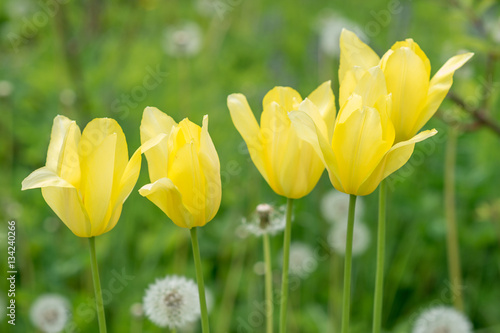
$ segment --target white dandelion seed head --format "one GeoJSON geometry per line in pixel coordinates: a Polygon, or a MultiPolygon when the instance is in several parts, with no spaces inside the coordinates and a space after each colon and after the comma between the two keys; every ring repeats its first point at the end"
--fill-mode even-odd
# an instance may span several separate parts
{"type": "MultiPolygon", "coordinates": [[[[294,275],[300,278],[304,279],[308,277],[311,273],[315,271],[318,265],[318,261],[315,257],[313,249],[309,245],[299,242],[292,242],[290,245],[290,249],[289,274],[294,275]]],[[[282,265],[283,253],[281,252],[279,256],[279,261],[282,265]]]]}
{"type": "Polygon", "coordinates": [[[7,97],[11,95],[14,89],[12,83],[8,81],[4,80],[3,80],[1,81],[0,82],[0,97],[7,97]]]}
{"type": "Polygon", "coordinates": [[[267,204],[259,204],[250,219],[243,219],[243,224],[245,227],[247,232],[256,236],[260,236],[266,233],[272,235],[274,235],[281,231],[285,229],[286,219],[285,212],[286,208],[284,205],[276,208],[271,205],[267,204]]]}
{"type": "Polygon", "coordinates": [[[200,316],[200,309],[199,296],[197,286],[194,281],[183,277],[172,275],[158,280],[149,286],[143,299],[145,315],[155,324],[160,327],[180,328],[189,323],[197,320],[200,316]]]}
{"type": "MultiPolygon", "coordinates": [[[[357,221],[354,225],[353,232],[353,236],[352,255],[355,256],[359,255],[365,252],[370,244],[371,234],[369,229],[363,222],[357,221]]],[[[347,223],[338,223],[331,227],[328,237],[328,242],[331,248],[337,253],[341,255],[345,255],[346,242],[347,234],[347,223]]]]}
{"type": "Polygon", "coordinates": [[[26,0],[10,0],[5,3],[5,7],[4,7],[7,14],[13,20],[22,18],[32,14],[36,11],[36,9],[30,1],[26,0]]]}
{"type": "Polygon", "coordinates": [[[171,56],[176,57],[192,57],[200,52],[202,44],[202,32],[200,27],[195,22],[187,22],[179,25],[166,28],[163,46],[166,53],[171,56]]]}
{"type": "Polygon", "coordinates": [[[144,308],[142,303],[135,303],[131,305],[130,309],[130,313],[132,316],[133,317],[139,319],[143,317],[144,315],[144,308]]]}
{"type": "Polygon", "coordinates": [[[207,309],[207,310],[209,314],[212,310],[215,302],[215,300],[214,296],[212,292],[209,288],[205,286],[205,294],[207,309]]]}
{"type": "Polygon", "coordinates": [[[52,333],[61,332],[64,328],[68,321],[70,316],[70,302],[64,297],[57,294],[44,294],[37,298],[32,305],[30,311],[30,318],[34,326],[44,333],[52,333]]]}
{"type": "Polygon", "coordinates": [[[243,239],[247,238],[249,234],[246,224],[246,219],[244,218],[243,217],[242,222],[243,224],[240,225],[236,228],[235,233],[238,238],[243,239]]]}
{"type": "Polygon", "coordinates": [[[370,41],[359,25],[335,12],[330,12],[319,17],[316,24],[316,28],[319,34],[319,46],[323,53],[329,57],[338,58],[340,54],[340,38],[342,30],[345,28],[354,32],[362,40],[366,43],[370,41]]]}
{"type": "Polygon", "coordinates": [[[413,328],[412,333],[472,333],[473,329],[470,321],[465,315],[450,307],[444,306],[439,306],[425,310],[417,319],[413,328]]]}
{"type": "MultiPolygon", "coordinates": [[[[336,190],[329,190],[322,198],[320,204],[320,210],[324,219],[331,223],[338,223],[345,224],[347,221],[349,210],[349,195],[343,193],[336,190]]],[[[358,197],[356,201],[355,214],[355,222],[359,221],[362,217],[364,210],[364,200],[362,197],[358,197]]]]}
{"type": "Polygon", "coordinates": [[[71,89],[64,89],[60,92],[59,97],[59,99],[62,104],[66,106],[71,106],[75,104],[76,98],[77,97],[75,92],[71,89]]]}
{"type": "Polygon", "coordinates": [[[253,266],[253,270],[255,274],[260,275],[264,275],[266,272],[266,267],[264,262],[262,261],[257,261],[253,266]]]}

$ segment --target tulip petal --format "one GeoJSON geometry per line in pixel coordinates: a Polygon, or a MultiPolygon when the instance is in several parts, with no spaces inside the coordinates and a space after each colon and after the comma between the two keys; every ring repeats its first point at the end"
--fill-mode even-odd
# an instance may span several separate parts
{"type": "Polygon", "coordinates": [[[183,200],[183,204],[190,212],[194,219],[194,225],[199,225],[200,221],[204,221],[206,193],[204,177],[194,142],[191,142],[179,148],[174,158],[175,162],[169,167],[168,172],[169,179],[175,182],[176,187],[182,195],[183,200]]]}
{"type": "MultiPolygon", "coordinates": [[[[288,112],[293,110],[297,110],[298,106],[302,101],[302,97],[297,91],[290,87],[276,86],[266,94],[263,100],[263,109],[266,109],[267,106],[273,102],[274,102],[281,106],[284,110],[288,112]]],[[[262,126],[262,120],[261,123],[262,126]]]]}
{"type": "Polygon", "coordinates": [[[104,233],[109,231],[115,227],[119,219],[123,204],[133,190],[139,176],[141,165],[141,147],[134,152],[134,153],[127,165],[120,179],[118,190],[114,190],[113,192],[106,219],[108,222],[106,227],[103,232],[104,233]]]}
{"type": "Polygon", "coordinates": [[[443,101],[452,85],[454,72],[464,65],[474,54],[472,53],[467,53],[452,57],[445,63],[433,77],[430,82],[426,103],[416,122],[411,131],[415,133],[423,127],[435,113],[443,101]]]}
{"type": "Polygon", "coordinates": [[[138,191],[141,195],[146,197],[162,210],[174,223],[180,227],[187,228],[192,228],[194,225],[193,217],[186,207],[184,206],[181,193],[171,180],[167,178],[162,178],[153,183],[144,186],[138,191]]]}
{"type": "Polygon", "coordinates": [[[220,164],[219,158],[216,150],[208,131],[208,117],[206,114],[203,118],[203,122],[200,140],[200,149],[198,153],[201,167],[205,177],[206,199],[205,206],[205,221],[208,222],[215,216],[220,206],[222,192],[221,187],[220,164]]]}
{"type": "Polygon", "coordinates": [[[59,165],[61,152],[70,126],[73,121],[66,117],[61,115],[59,115],[54,118],[51,132],[51,136],[49,146],[47,153],[46,165],[48,168],[57,172],[59,169],[59,165]]]}
{"type": "Polygon", "coordinates": [[[327,169],[331,181],[335,188],[341,190],[342,186],[338,178],[338,165],[331,146],[326,138],[322,135],[320,130],[318,130],[312,118],[306,113],[302,111],[293,111],[288,114],[293,126],[292,127],[299,138],[309,143],[313,148],[327,169]]]}
{"type": "Polygon", "coordinates": [[[43,167],[34,171],[27,177],[22,181],[22,190],[26,190],[30,189],[48,187],[74,188],[74,186],[65,180],[60,177],[51,169],[47,167],[43,167]]]}
{"type": "Polygon", "coordinates": [[[365,70],[377,65],[380,60],[379,56],[367,45],[358,38],[355,33],[343,28],[340,39],[340,51],[341,49],[340,57],[339,78],[339,82],[341,85],[347,72],[356,66],[360,67],[365,70]]]}
{"type": "Polygon", "coordinates": [[[155,147],[159,144],[162,143],[163,140],[168,140],[168,135],[164,133],[161,133],[149,140],[142,144],[140,148],[142,153],[146,153],[149,150],[155,147]]]}
{"type": "MultiPolygon", "coordinates": [[[[200,142],[201,128],[196,124],[192,122],[187,118],[186,118],[181,121],[177,127],[179,135],[175,140],[175,145],[176,147],[180,146],[184,146],[185,144],[193,142],[198,150],[200,142]]],[[[170,155],[175,149],[175,147],[169,147],[170,155]]]]}
{"type": "MultiPolygon", "coordinates": [[[[108,136],[83,159],[82,164],[82,178],[81,191],[87,213],[90,219],[92,226],[92,234],[97,235],[106,228],[106,222],[105,218],[111,201],[115,163],[115,154],[117,135],[116,133],[108,136]]],[[[86,128],[82,136],[82,143],[84,139],[86,128]]]]}
{"type": "Polygon", "coordinates": [[[81,199],[76,188],[64,188],[51,186],[42,188],[42,194],[44,199],[51,208],[67,227],[76,235],[80,237],[88,237],[95,236],[92,232],[91,224],[83,206],[81,202],[81,199]]]}
{"type": "Polygon", "coordinates": [[[355,66],[345,73],[343,80],[340,85],[339,92],[339,103],[341,109],[346,102],[353,93],[358,83],[364,75],[366,73],[366,69],[364,69],[358,66],[355,66]]]}
{"type": "Polygon", "coordinates": [[[232,94],[228,96],[227,103],[233,123],[247,145],[249,153],[253,162],[265,180],[269,183],[268,167],[266,165],[265,159],[266,159],[259,126],[249,106],[245,96],[241,94],[232,94]]]}
{"type": "MultiPolygon", "coordinates": [[[[385,77],[380,67],[376,66],[365,71],[364,75],[360,78],[353,92],[354,93],[362,97],[363,104],[370,107],[375,107],[381,100],[385,102],[386,97],[388,93],[387,92],[385,77]]],[[[378,110],[386,110],[385,104],[383,106],[378,110]]]]}
{"type": "Polygon", "coordinates": [[[158,140],[155,145],[151,145],[153,139],[162,134],[168,138],[173,129],[177,124],[172,118],[156,108],[152,107],[148,107],[144,110],[140,128],[141,136],[141,141],[148,164],[149,177],[152,182],[167,176],[168,154],[168,140],[158,140]]]}
{"type": "Polygon", "coordinates": [[[336,112],[335,99],[331,86],[331,81],[326,81],[313,91],[307,98],[314,103],[328,128],[328,138],[330,138],[333,133],[333,130],[336,112]]]}
{"type": "Polygon", "coordinates": [[[338,174],[343,186],[345,193],[359,195],[358,190],[363,183],[372,173],[376,168],[386,153],[391,148],[393,141],[384,141],[384,134],[379,111],[370,107],[364,106],[351,113],[344,121],[337,123],[332,142],[332,147],[338,163],[341,167],[338,174]]]}
{"type": "Polygon", "coordinates": [[[396,142],[405,140],[413,136],[412,130],[420,112],[425,103],[429,84],[427,71],[421,58],[408,47],[402,47],[394,51],[387,61],[384,69],[388,92],[392,94],[392,110],[390,116],[396,130],[396,142]]]}
{"type": "Polygon", "coordinates": [[[289,154],[286,149],[293,142],[289,142],[290,138],[290,131],[291,123],[284,108],[276,102],[272,102],[265,106],[261,116],[261,133],[264,144],[265,158],[268,179],[267,180],[272,189],[278,194],[287,196],[283,189],[283,184],[280,179],[284,173],[279,167],[286,157],[285,155],[289,154]]]}
{"type": "Polygon", "coordinates": [[[373,192],[381,181],[402,167],[410,158],[413,152],[415,144],[437,134],[437,131],[434,129],[432,130],[423,131],[409,140],[400,142],[396,144],[389,150],[370,177],[366,180],[360,188],[360,195],[367,195],[373,192]]]}
{"type": "Polygon", "coordinates": [[[58,169],[58,173],[60,177],[66,180],[73,185],[78,188],[80,185],[81,174],[80,165],[80,158],[78,152],[78,148],[81,136],[80,130],[78,126],[75,122],[72,122],[69,127],[67,133],[64,143],[62,147],[60,155],[60,159],[58,169]]]}
{"type": "Polygon", "coordinates": [[[411,49],[422,61],[425,67],[428,79],[430,76],[431,64],[425,53],[421,50],[420,46],[413,40],[414,39],[409,38],[404,41],[400,41],[395,43],[391,48],[392,51],[405,47],[411,49]]]}
{"type": "Polygon", "coordinates": [[[316,127],[325,138],[329,137],[328,136],[328,131],[327,126],[318,109],[314,103],[307,98],[300,104],[299,109],[297,110],[302,111],[309,115],[314,122],[316,126],[316,127]]]}
{"type": "Polygon", "coordinates": [[[177,125],[175,121],[169,116],[155,107],[146,107],[143,113],[140,129],[141,139],[141,145],[159,134],[164,133],[168,136],[172,130],[173,127],[177,125]]]}

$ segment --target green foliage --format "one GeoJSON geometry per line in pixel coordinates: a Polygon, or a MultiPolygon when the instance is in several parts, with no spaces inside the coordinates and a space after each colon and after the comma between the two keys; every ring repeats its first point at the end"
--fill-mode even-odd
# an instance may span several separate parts
{"type": "MultiPolygon", "coordinates": [[[[154,0],[98,2],[7,0],[0,10],[0,80],[12,84],[12,93],[0,97],[0,158],[1,251],[6,253],[7,220],[17,220],[17,319],[15,328],[7,325],[5,316],[0,322],[1,332],[34,332],[29,316],[30,305],[39,295],[50,292],[62,294],[71,301],[77,332],[97,332],[97,321],[88,307],[94,303],[87,240],[75,237],[45,204],[38,190],[21,192],[21,182],[30,172],[44,164],[52,120],[59,113],[76,120],[81,128],[94,117],[114,117],[123,128],[131,153],[140,145],[139,126],[144,106],[155,106],[179,121],[186,116],[199,125],[204,114],[210,114],[210,131],[220,157],[223,186],[222,204],[217,217],[199,232],[206,287],[213,293],[215,303],[210,316],[213,332],[262,332],[264,328],[264,279],[254,272],[254,264],[262,259],[261,240],[251,237],[243,239],[234,236],[243,216],[249,216],[258,203],[268,202],[280,205],[286,201],[273,193],[252,164],[243,141],[232,124],[226,105],[226,95],[235,92],[245,93],[254,112],[260,114],[263,94],[276,85],[291,85],[305,96],[324,80],[331,79],[338,96],[337,72],[338,60],[319,49],[318,18],[332,12],[355,22],[370,39],[370,45],[381,54],[396,41],[410,36],[422,47],[432,62],[432,75],[446,60],[464,48],[476,53],[470,64],[457,73],[452,91],[475,108],[492,111],[488,116],[498,118],[498,67],[500,29],[499,6],[493,1],[349,1],[341,2],[303,1],[208,1],[217,9],[213,16],[203,15],[194,1],[162,1],[154,0]],[[201,51],[192,57],[176,58],[164,53],[165,29],[185,21],[194,21],[202,31],[201,51]],[[147,76],[158,70],[163,73],[154,89],[144,89],[147,76]],[[37,24],[35,14],[46,13],[46,24],[37,24]],[[53,16],[46,11],[48,2],[57,4],[53,16]],[[132,95],[128,103],[122,95],[132,95]]],[[[444,153],[447,129],[446,114],[456,109],[452,102],[444,102],[439,115],[427,125],[441,133],[427,145],[418,146],[410,164],[393,175],[394,188],[389,187],[386,274],[383,326],[391,332],[409,332],[414,316],[431,304],[451,305],[446,253],[446,230],[443,200],[444,153]]],[[[498,134],[476,122],[470,114],[460,109],[458,119],[464,125],[459,140],[456,175],[457,210],[466,310],[476,329],[490,328],[491,332],[499,332],[500,223],[498,134]]],[[[169,273],[196,278],[188,231],[177,227],[155,206],[134,190],[125,204],[120,221],[112,231],[96,239],[102,285],[105,290],[116,272],[134,275],[105,305],[109,332],[129,332],[131,323],[130,306],[142,300],[146,286],[169,273]]],[[[343,261],[323,248],[329,227],[319,211],[320,200],[331,187],[326,173],[310,195],[296,202],[292,239],[305,242],[322,254],[317,269],[290,292],[289,332],[329,332],[332,319],[329,294],[341,295],[341,281],[332,282],[337,261],[343,261]]],[[[364,219],[373,234],[368,251],[353,260],[352,332],[367,333],[371,327],[375,268],[377,193],[367,197],[364,219]]],[[[282,234],[271,238],[275,288],[279,291],[280,269],[277,257],[282,245],[282,234]]],[[[148,182],[147,164],[144,160],[136,189],[148,182]]],[[[144,332],[162,332],[145,318],[144,332]]],[[[6,299],[7,281],[0,280],[1,298],[6,299]]],[[[6,262],[1,260],[0,271],[6,272],[6,262]]]]}

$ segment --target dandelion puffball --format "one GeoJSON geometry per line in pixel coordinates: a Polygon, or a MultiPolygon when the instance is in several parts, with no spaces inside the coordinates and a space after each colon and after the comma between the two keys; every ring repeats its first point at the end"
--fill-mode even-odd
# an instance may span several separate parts
{"type": "MultiPolygon", "coordinates": [[[[353,233],[353,238],[352,255],[354,256],[359,255],[365,252],[368,247],[370,243],[370,231],[367,226],[363,223],[358,221],[354,224],[353,233]]],[[[328,243],[337,254],[345,255],[346,242],[347,232],[347,224],[338,223],[333,226],[330,231],[328,238],[328,243]]]]}
{"type": "Polygon", "coordinates": [[[52,333],[61,332],[64,328],[68,321],[70,316],[70,304],[68,300],[62,296],[55,294],[44,294],[35,300],[31,307],[30,314],[31,321],[36,328],[45,333],[52,333]]]}
{"type": "Polygon", "coordinates": [[[165,32],[163,44],[164,49],[167,54],[174,57],[192,57],[200,52],[202,44],[202,34],[201,29],[195,22],[187,22],[183,24],[167,28],[165,32]]]}
{"type": "Polygon", "coordinates": [[[144,305],[144,313],[153,323],[160,327],[180,328],[189,323],[196,321],[200,316],[200,310],[199,295],[197,286],[193,280],[173,275],[161,279],[157,279],[155,283],[151,284],[146,291],[143,301],[144,305]]]}
{"type": "Polygon", "coordinates": [[[417,319],[414,325],[412,333],[472,333],[472,325],[468,318],[461,313],[450,307],[442,306],[438,306],[425,310],[417,319]]]}
{"type": "MultiPolygon", "coordinates": [[[[333,223],[340,223],[345,224],[347,221],[349,206],[349,195],[346,194],[333,189],[325,194],[321,199],[320,208],[322,215],[328,222],[333,223]]],[[[360,220],[363,214],[364,210],[364,202],[362,197],[358,197],[356,202],[355,213],[355,220],[356,222],[360,220]]]]}
{"type": "Polygon", "coordinates": [[[355,32],[364,41],[368,42],[368,39],[359,26],[355,23],[337,13],[330,13],[320,17],[317,23],[317,29],[319,33],[319,46],[322,52],[329,57],[338,58],[340,54],[340,49],[339,42],[342,30],[342,29],[347,28],[355,32]]]}
{"type": "MultiPolygon", "coordinates": [[[[290,247],[289,274],[299,277],[303,279],[307,278],[310,274],[316,270],[318,263],[313,250],[310,246],[304,243],[298,242],[291,242],[290,247]]],[[[280,256],[280,263],[283,255],[281,252],[280,256]]]]}
{"type": "Polygon", "coordinates": [[[267,234],[274,235],[279,232],[284,230],[286,222],[285,213],[285,206],[281,206],[277,208],[272,206],[268,204],[259,204],[256,209],[256,210],[250,219],[243,219],[243,223],[247,232],[256,236],[260,236],[267,233],[267,234]]]}

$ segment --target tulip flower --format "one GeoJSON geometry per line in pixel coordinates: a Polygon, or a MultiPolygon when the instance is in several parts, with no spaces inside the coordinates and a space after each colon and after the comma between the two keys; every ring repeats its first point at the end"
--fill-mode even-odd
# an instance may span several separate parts
{"type": "Polygon", "coordinates": [[[137,181],[141,165],[141,149],[136,150],[129,161],[126,140],[121,128],[115,120],[107,118],[94,119],[87,125],[82,134],[75,121],[59,115],[54,118],[50,142],[45,166],[34,171],[22,183],[22,190],[40,188],[45,201],[75,235],[88,238],[99,328],[100,333],[106,333],[105,316],[95,248],[95,237],[109,231],[115,227],[120,216],[123,204],[131,192],[137,181]]]}
{"type": "Polygon", "coordinates": [[[129,161],[126,139],[121,128],[115,120],[107,118],[95,119],[88,124],[82,134],[75,121],[59,115],[54,118],[50,142],[45,166],[34,171],[22,183],[22,190],[41,188],[42,194],[46,202],[58,216],[75,235],[88,238],[100,235],[109,231],[115,227],[120,216],[123,204],[131,192],[136,183],[140,171],[141,159],[141,153],[139,148],[129,161]]]}
{"type": "Polygon", "coordinates": [[[154,107],[147,107],[144,111],[140,128],[142,148],[148,162],[149,175],[151,183],[144,186],[138,191],[141,195],[146,197],[156,205],[178,226],[190,229],[191,238],[197,277],[201,310],[202,332],[209,333],[208,315],[197,232],[197,227],[203,226],[214,218],[219,208],[221,200],[221,189],[220,162],[214,145],[208,131],[208,116],[204,116],[202,128],[185,118],[178,124],[169,116],[154,107]]]}
{"type": "MultiPolygon", "coordinates": [[[[473,53],[464,53],[450,58],[430,79],[431,66],[429,60],[417,43],[410,38],[404,41],[396,42],[388,52],[380,59],[376,53],[367,45],[362,42],[354,33],[344,29],[340,39],[341,54],[339,74],[339,82],[345,86],[344,80],[352,81],[352,75],[346,74],[354,68],[357,73],[372,67],[379,65],[383,71],[386,81],[388,93],[392,94],[392,108],[389,115],[395,128],[396,135],[395,139],[396,143],[411,139],[429,120],[437,111],[452,85],[454,72],[464,65],[473,55],[473,53]]],[[[340,95],[340,101],[341,105],[350,94],[346,92],[340,95]]]]}
{"type": "Polygon", "coordinates": [[[259,126],[244,95],[240,94],[233,94],[229,96],[227,102],[234,125],[242,136],[246,143],[252,160],[257,168],[274,192],[285,197],[295,199],[305,196],[314,188],[324,170],[324,166],[320,158],[310,144],[300,139],[293,128],[287,114],[294,110],[302,110],[309,114],[315,112],[324,125],[325,135],[330,138],[332,134],[335,115],[335,106],[334,97],[329,81],[321,85],[304,100],[297,91],[289,87],[276,87],[266,94],[263,101],[263,110],[259,126]]]}
{"type": "Polygon", "coordinates": [[[212,140],[208,132],[208,116],[203,117],[203,124],[201,128],[186,118],[178,124],[170,117],[156,108],[147,107],[144,111],[140,129],[141,133],[141,140],[148,164],[149,174],[151,183],[144,186],[138,191],[141,195],[146,197],[156,205],[178,226],[190,229],[194,227],[203,226],[214,218],[219,208],[221,200],[221,189],[220,162],[212,140]],[[151,140],[157,140],[154,144],[150,146],[151,140]]]}
{"type": "MultiPolygon", "coordinates": [[[[274,192],[287,198],[286,223],[284,235],[282,287],[281,294],[280,327],[280,333],[286,332],[286,313],[288,294],[288,277],[289,251],[291,239],[291,220],[293,200],[307,195],[316,185],[324,170],[324,163],[312,144],[304,140],[298,135],[287,114],[295,110],[300,110],[314,119],[320,119],[319,127],[325,137],[330,138],[333,134],[333,127],[335,116],[335,103],[330,80],[321,85],[304,100],[297,91],[289,87],[276,87],[266,94],[263,101],[263,111],[260,118],[260,127],[257,122],[244,95],[240,94],[233,94],[229,96],[227,102],[231,117],[236,128],[246,142],[251,158],[258,170],[274,192]]],[[[267,318],[267,332],[272,331],[272,318],[267,318]]]]}
{"type": "MultiPolygon", "coordinates": [[[[379,65],[383,71],[386,83],[387,91],[391,94],[392,106],[388,113],[395,130],[395,147],[409,141],[413,141],[420,136],[426,136],[425,132],[415,135],[436,112],[452,85],[454,72],[465,64],[473,56],[472,52],[455,56],[450,59],[430,78],[431,65],[428,59],[417,43],[410,39],[395,43],[391,49],[380,59],[376,53],[353,33],[344,29],[340,40],[341,54],[339,74],[339,82],[341,82],[340,102],[342,106],[354,90],[359,79],[368,68],[379,65]]],[[[380,188],[377,257],[377,264],[373,326],[373,333],[380,333],[381,327],[383,288],[383,277],[385,242],[385,234],[386,186],[383,182],[380,188]]],[[[410,149],[411,145],[406,145],[406,149],[410,149]]]]}

